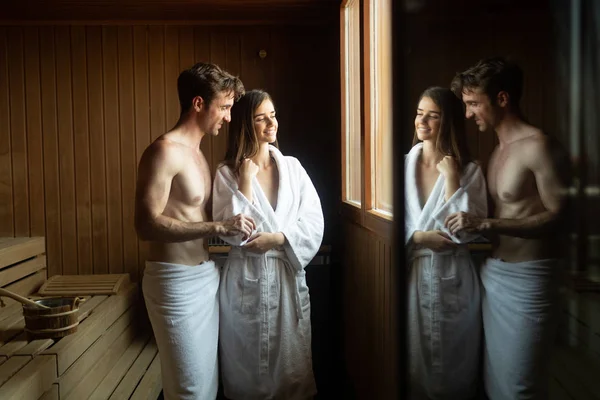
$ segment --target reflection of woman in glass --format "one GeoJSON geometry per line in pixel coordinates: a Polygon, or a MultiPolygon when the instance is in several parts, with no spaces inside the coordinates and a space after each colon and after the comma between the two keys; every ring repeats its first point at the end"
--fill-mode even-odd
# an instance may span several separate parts
{"type": "Polygon", "coordinates": [[[462,103],[448,88],[431,87],[421,95],[416,112],[414,146],[405,157],[406,208],[405,213],[406,241],[410,272],[409,285],[409,366],[413,399],[470,399],[476,395],[477,389],[481,329],[479,280],[465,244],[477,237],[465,234],[454,236],[444,227],[445,218],[452,213],[462,211],[487,217],[487,200],[485,180],[480,167],[470,159],[466,141],[462,103]]]}
{"type": "Polygon", "coordinates": [[[213,219],[217,221],[227,219],[240,213],[253,218],[256,224],[256,232],[245,242],[242,237],[222,237],[233,246],[221,274],[220,297],[220,357],[225,395],[231,399],[309,399],[317,392],[312,369],[311,344],[310,304],[304,269],[318,251],[323,237],[324,221],[319,197],[307,173],[296,158],[282,155],[276,146],[278,125],[272,100],[268,94],[262,91],[253,90],[246,93],[232,108],[228,148],[225,161],[216,172],[213,194],[213,219]]]}

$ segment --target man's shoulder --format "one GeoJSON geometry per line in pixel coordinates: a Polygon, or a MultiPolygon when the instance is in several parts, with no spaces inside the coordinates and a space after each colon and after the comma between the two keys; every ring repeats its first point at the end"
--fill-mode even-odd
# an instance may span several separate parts
{"type": "Polygon", "coordinates": [[[181,160],[180,159],[182,155],[183,151],[182,145],[163,136],[161,136],[152,142],[146,149],[144,153],[149,156],[156,158],[168,160],[173,159],[173,161],[181,160]]]}
{"type": "Polygon", "coordinates": [[[145,149],[140,162],[140,168],[147,168],[154,169],[158,167],[162,168],[166,168],[174,173],[179,170],[185,161],[185,153],[182,148],[181,144],[169,140],[161,136],[155,140],[145,149]]]}
{"type": "Polygon", "coordinates": [[[538,129],[536,133],[526,139],[520,148],[525,160],[531,165],[536,165],[540,168],[546,168],[550,165],[554,165],[562,173],[569,174],[572,166],[566,149],[557,138],[538,129]]]}
{"type": "Polygon", "coordinates": [[[552,138],[540,129],[532,126],[529,126],[525,132],[526,134],[524,138],[516,142],[517,146],[515,147],[522,152],[524,152],[531,155],[543,153],[548,151],[549,147],[552,143],[552,138]]]}

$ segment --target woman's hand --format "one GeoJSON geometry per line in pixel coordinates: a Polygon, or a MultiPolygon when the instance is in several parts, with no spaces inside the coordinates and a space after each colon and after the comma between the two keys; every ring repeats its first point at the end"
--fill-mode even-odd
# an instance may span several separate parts
{"type": "Polygon", "coordinates": [[[457,179],[459,176],[459,170],[458,165],[454,157],[449,156],[445,156],[436,166],[437,170],[448,180],[453,179],[457,179]]]}
{"type": "Polygon", "coordinates": [[[453,157],[449,156],[445,156],[436,166],[437,170],[445,177],[445,200],[448,201],[460,187],[460,175],[458,165],[456,161],[453,157]]]}
{"type": "Polygon", "coordinates": [[[245,182],[250,182],[257,174],[259,170],[258,165],[254,163],[251,159],[248,158],[243,160],[240,167],[239,172],[240,181],[245,182]]]}
{"type": "Polygon", "coordinates": [[[275,233],[263,232],[258,232],[250,238],[248,242],[242,247],[245,250],[255,253],[262,254],[276,247],[284,245],[285,241],[285,236],[280,232],[275,233]]]}
{"type": "Polygon", "coordinates": [[[413,238],[413,242],[419,247],[423,248],[427,248],[436,252],[440,252],[450,250],[456,248],[457,244],[453,242],[447,234],[439,230],[433,231],[418,231],[414,233],[413,238]]]}

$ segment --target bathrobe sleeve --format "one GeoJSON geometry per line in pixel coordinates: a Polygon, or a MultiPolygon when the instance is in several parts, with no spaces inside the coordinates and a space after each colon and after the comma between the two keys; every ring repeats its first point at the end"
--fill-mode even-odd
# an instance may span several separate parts
{"type": "MultiPolygon", "coordinates": [[[[212,204],[213,221],[222,221],[230,218],[236,215],[241,214],[253,218],[257,229],[264,223],[265,218],[259,208],[251,202],[239,191],[238,186],[237,179],[227,166],[220,166],[217,170],[213,185],[212,204]]],[[[247,242],[242,240],[242,233],[235,236],[221,236],[221,239],[230,244],[236,246],[242,246],[247,242]]]]}
{"type": "Polygon", "coordinates": [[[406,223],[405,226],[405,245],[409,245],[411,242],[414,234],[417,230],[414,226],[414,225],[410,223],[406,223]]]}
{"type": "MultiPolygon", "coordinates": [[[[408,201],[405,201],[406,205],[405,218],[405,245],[409,245],[415,232],[418,230],[415,225],[408,205],[408,201]]],[[[404,186],[405,192],[408,190],[408,182],[410,181],[407,176],[407,171],[409,159],[409,155],[407,153],[404,158],[405,164],[405,182],[404,186]]],[[[409,195],[405,194],[405,198],[409,195]]]]}
{"type": "Polygon", "coordinates": [[[444,223],[447,216],[457,212],[464,212],[478,216],[482,218],[487,217],[488,206],[487,205],[487,190],[484,176],[480,167],[475,163],[471,162],[466,167],[460,182],[460,187],[447,202],[444,198],[441,206],[436,209],[432,216],[438,225],[442,227],[441,230],[450,235],[454,242],[459,243],[468,243],[482,236],[478,234],[469,234],[465,232],[459,232],[455,235],[451,235],[448,229],[444,227],[444,223]]]}
{"type": "Polygon", "coordinates": [[[416,231],[416,229],[412,226],[407,225],[405,231],[405,245],[408,245],[411,241],[413,236],[416,231]]]}
{"type": "Polygon", "coordinates": [[[294,188],[293,193],[300,196],[298,211],[296,215],[295,221],[291,221],[283,226],[282,232],[287,240],[284,249],[293,267],[298,271],[302,270],[314,257],[317,253],[319,249],[323,238],[324,228],[324,219],[320,199],[316,190],[311,180],[305,170],[297,159],[290,159],[290,163],[289,167],[294,169],[292,176],[296,176],[296,184],[300,187],[294,188]]]}

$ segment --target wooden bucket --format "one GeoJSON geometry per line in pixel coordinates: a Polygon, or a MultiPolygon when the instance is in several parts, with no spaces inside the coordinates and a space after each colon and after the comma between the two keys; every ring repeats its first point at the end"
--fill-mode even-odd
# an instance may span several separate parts
{"type": "Polygon", "coordinates": [[[25,331],[27,334],[28,340],[43,339],[49,338],[54,339],[63,337],[76,332],[79,324],[78,318],[78,314],[80,298],[76,297],[65,297],[61,298],[45,298],[34,301],[50,308],[47,309],[37,308],[30,305],[23,304],[23,313],[25,321],[25,331]]]}

